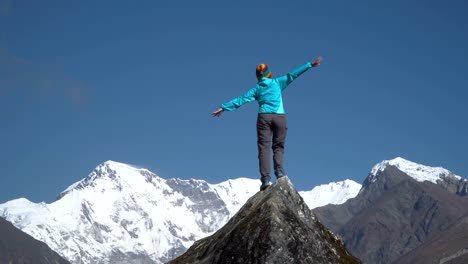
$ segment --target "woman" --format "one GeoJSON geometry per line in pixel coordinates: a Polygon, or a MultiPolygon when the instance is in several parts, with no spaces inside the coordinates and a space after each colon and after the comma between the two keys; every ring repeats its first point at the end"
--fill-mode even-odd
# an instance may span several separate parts
{"type": "Polygon", "coordinates": [[[309,62],[288,73],[287,75],[272,79],[272,74],[266,64],[259,64],[256,69],[257,85],[242,95],[226,103],[222,104],[220,108],[212,113],[213,116],[218,117],[225,111],[232,111],[238,108],[244,104],[254,100],[258,101],[259,107],[259,111],[257,121],[257,140],[258,148],[259,168],[261,176],[261,185],[260,190],[264,190],[271,185],[270,178],[270,146],[272,142],[274,169],[277,179],[286,176],[283,166],[283,160],[285,141],[287,133],[287,120],[283,106],[282,91],[295,79],[312,67],[316,67],[321,64],[322,58],[318,57],[313,63],[309,62]]]}

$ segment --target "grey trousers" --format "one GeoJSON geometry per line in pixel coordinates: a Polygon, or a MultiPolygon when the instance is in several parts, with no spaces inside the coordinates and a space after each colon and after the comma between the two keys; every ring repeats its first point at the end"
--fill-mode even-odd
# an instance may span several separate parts
{"type": "Polygon", "coordinates": [[[257,121],[257,138],[258,150],[259,168],[262,179],[266,178],[270,179],[270,172],[271,168],[270,157],[270,145],[274,153],[273,154],[274,167],[275,173],[281,170],[284,175],[283,162],[284,150],[287,133],[287,117],[283,114],[259,114],[257,121]]]}

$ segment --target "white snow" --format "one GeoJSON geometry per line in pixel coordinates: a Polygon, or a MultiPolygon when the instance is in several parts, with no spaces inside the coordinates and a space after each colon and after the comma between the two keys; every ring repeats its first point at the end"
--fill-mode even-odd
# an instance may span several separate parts
{"type": "Polygon", "coordinates": [[[244,204],[249,198],[259,191],[260,180],[256,180],[247,178],[237,178],[239,179],[229,180],[218,184],[212,185],[220,197],[226,204],[228,211],[229,209],[230,214],[229,218],[233,216],[244,204]]]}
{"type": "Polygon", "coordinates": [[[454,174],[448,170],[441,167],[432,167],[415,163],[400,157],[396,158],[391,160],[385,160],[375,165],[372,169],[370,175],[371,182],[374,182],[378,180],[378,172],[383,171],[387,166],[391,165],[395,166],[400,170],[416,180],[420,182],[429,181],[435,183],[442,177],[446,176],[451,175],[459,180],[463,178],[454,174]]]}
{"type": "Polygon", "coordinates": [[[338,182],[334,182],[327,184],[320,185],[314,188],[310,191],[304,192],[299,192],[310,209],[311,209],[329,204],[341,204],[347,201],[348,199],[353,198],[358,194],[362,186],[358,183],[352,180],[346,179],[348,180],[338,182]]]}

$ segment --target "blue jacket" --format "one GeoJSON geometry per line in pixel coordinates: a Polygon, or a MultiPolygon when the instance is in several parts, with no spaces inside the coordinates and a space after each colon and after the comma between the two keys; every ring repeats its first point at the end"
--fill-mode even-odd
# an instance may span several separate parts
{"type": "Polygon", "coordinates": [[[267,78],[263,78],[259,80],[256,86],[248,91],[244,94],[228,102],[221,105],[221,108],[226,111],[232,111],[238,108],[244,104],[257,99],[259,106],[259,113],[281,114],[285,114],[282,98],[282,91],[295,79],[312,67],[311,63],[309,62],[290,72],[286,75],[276,78],[271,79],[267,78]]]}

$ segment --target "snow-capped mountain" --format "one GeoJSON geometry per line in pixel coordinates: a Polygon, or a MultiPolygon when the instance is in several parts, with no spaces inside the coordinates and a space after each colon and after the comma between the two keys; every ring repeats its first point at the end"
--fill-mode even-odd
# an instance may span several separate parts
{"type": "Polygon", "coordinates": [[[60,199],[50,204],[29,202],[25,199],[18,199],[0,205],[0,214],[25,232],[46,243],[73,263],[114,263],[118,260],[126,257],[141,261],[150,260],[157,262],[164,262],[181,253],[196,240],[217,230],[243,205],[243,200],[258,191],[258,181],[242,178],[216,185],[212,185],[200,180],[163,179],[145,169],[138,169],[125,164],[109,161],[100,165],[86,178],[72,185],[59,195],[60,199]]]}
{"type": "Polygon", "coordinates": [[[458,258],[452,263],[466,263],[466,255],[462,256],[464,248],[467,244],[466,232],[463,237],[463,230],[467,231],[468,215],[468,181],[443,168],[422,165],[400,158],[380,162],[374,166],[363,183],[363,187],[357,196],[340,205],[319,207],[314,210],[316,216],[323,224],[341,237],[349,250],[364,263],[400,263],[399,259],[406,254],[410,255],[403,263],[442,263],[447,256],[458,258]],[[413,249],[416,253],[410,254],[413,249]],[[441,248],[446,251],[436,250],[441,248]]]}
{"type": "Polygon", "coordinates": [[[378,180],[378,173],[384,170],[387,166],[392,165],[396,167],[401,171],[405,173],[416,180],[420,182],[428,181],[436,183],[446,177],[450,176],[455,178],[460,181],[463,178],[457,175],[456,175],[450,171],[441,167],[432,167],[419,164],[413,162],[400,157],[390,160],[385,160],[375,165],[372,169],[370,173],[369,178],[370,182],[374,182],[378,180]]]}
{"type": "Polygon", "coordinates": [[[348,180],[338,182],[334,182],[317,186],[310,191],[305,191],[299,192],[310,209],[311,209],[329,204],[341,204],[347,201],[348,199],[353,198],[358,194],[362,186],[362,185],[351,180],[347,179],[348,180]]]}
{"type": "MultiPolygon", "coordinates": [[[[216,184],[210,184],[202,180],[163,179],[148,170],[112,161],[108,161],[100,165],[87,177],[69,187],[58,196],[58,200],[50,204],[42,203],[33,203],[23,198],[10,201],[0,205],[0,215],[31,236],[46,243],[54,250],[73,263],[160,263],[165,262],[182,253],[198,239],[208,236],[222,227],[259,188],[260,181],[256,179],[240,178],[216,184]]],[[[320,189],[300,193],[306,197],[305,201],[313,207],[331,202],[338,203],[356,194],[357,183],[348,180],[341,183],[333,183],[326,187],[316,187],[320,189]]]]}

